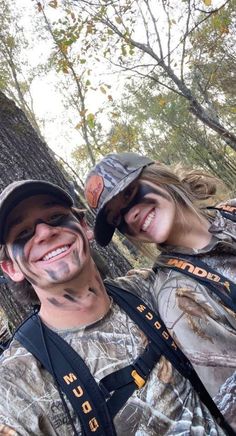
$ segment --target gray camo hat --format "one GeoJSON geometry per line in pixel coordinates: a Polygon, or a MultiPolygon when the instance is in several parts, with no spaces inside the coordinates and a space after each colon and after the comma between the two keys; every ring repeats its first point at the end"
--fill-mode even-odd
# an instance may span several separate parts
{"type": "Polygon", "coordinates": [[[16,181],[10,184],[1,192],[0,197],[0,244],[5,244],[5,230],[7,217],[13,208],[17,206],[21,201],[31,196],[45,194],[52,195],[62,201],[70,207],[73,206],[73,199],[65,190],[58,186],[50,182],[45,181],[41,180],[33,180],[30,179],[26,180],[22,180],[16,181]]]}
{"type": "Polygon", "coordinates": [[[106,246],[111,240],[115,230],[115,227],[107,222],[104,210],[107,203],[124,189],[139,176],[143,169],[143,168],[155,162],[151,159],[136,153],[127,152],[123,153],[113,153],[105,156],[88,174],[85,185],[85,196],[88,204],[96,214],[96,218],[94,232],[96,241],[102,246],[106,246]]]}

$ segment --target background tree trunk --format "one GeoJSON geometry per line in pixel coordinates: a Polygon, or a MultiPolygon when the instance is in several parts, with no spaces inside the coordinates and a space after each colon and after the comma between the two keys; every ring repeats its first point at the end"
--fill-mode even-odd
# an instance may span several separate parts
{"type": "MultiPolygon", "coordinates": [[[[0,147],[1,163],[0,190],[13,181],[21,179],[39,179],[48,180],[70,190],[70,181],[66,176],[66,172],[60,169],[52,153],[45,143],[41,140],[30,124],[23,112],[16,106],[14,102],[8,99],[4,94],[0,92],[0,147]]],[[[92,254],[103,277],[108,276],[112,277],[120,275],[124,275],[131,265],[128,261],[112,243],[106,250],[97,247],[94,241],[92,245],[92,254]]],[[[15,328],[26,315],[28,308],[23,307],[14,299],[9,287],[0,283],[0,303],[9,320],[11,325],[15,328]]],[[[82,190],[76,183],[76,188],[81,196],[76,198],[78,207],[85,207],[82,197],[82,190]]],[[[88,222],[92,225],[94,218],[88,210],[88,222]]]]}

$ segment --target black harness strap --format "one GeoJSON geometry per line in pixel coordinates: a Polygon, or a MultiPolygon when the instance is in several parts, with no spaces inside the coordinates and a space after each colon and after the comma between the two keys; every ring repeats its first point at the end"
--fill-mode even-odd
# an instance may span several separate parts
{"type": "Polygon", "coordinates": [[[41,322],[38,315],[33,315],[24,322],[15,334],[16,339],[28,349],[56,379],[61,389],[65,393],[72,405],[80,420],[85,435],[90,435],[95,432],[97,436],[116,435],[115,429],[107,407],[105,399],[94,378],[81,357],[75,352],[71,346],[58,335],[42,324],[46,346],[46,351],[40,331],[39,323],[41,322]],[[48,353],[50,354],[53,364],[53,372],[49,362],[48,353]]]}
{"type": "Polygon", "coordinates": [[[156,352],[161,352],[185,378],[192,368],[191,364],[185,355],[178,347],[169,333],[159,315],[154,312],[137,296],[125,290],[110,284],[105,283],[108,294],[112,296],[115,302],[122,308],[147,336],[152,342],[152,346],[156,352]]]}
{"type": "Polygon", "coordinates": [[[227,219],[232,220],[230,221],[236,222],[236,207],[225,204],[225,205],[214,207],[207,207],[207,209],[212,210],[219,210],[222,216],[223,216],[227,219]]]}
{"type": "Polygon", "coordinates": [[[102,379],[99,384],[104,394],[108,399],[107,403],[112,419],[116,415],[136,389],[143,388],[150,373],[159,360],[162,354],[160,351],[156,352],[153,348],[151,343],[149,343],[143,354],[136,359],[133,364],[112,373],[102,379]],[[110,392],[114,392],[112,396],[110,392]]]}
{"type": "MultiPolygon", "coordinates": [[[[187,255],[180,253],[172,253],[168,254],[164,253],[159,256],[158,260],[167,267],[188,276],[197,281],[203,284],[220,298],[227,307],[236,312],[236,284],[231,281],[221,274],[217,272],[196,256],[187,255]]],[[[154,272],[158,271],[159,266],[155,265],[153,268],[154,272]]]]}
{"type": "Polygon", "coordinates": [[[162,353],[181,374],[190,381],[195,391],[198,393],[201,400],[206,406],[218,424],[226,431],[228,435],[233,436],[236,434],[232,428],[227,422],[219,410],[195,371],[190,362],[187,358],[177,346],[167,331],[165,326],[160,317],[156,314],[138,297],[125,290],[110,284],[106,284],[107,291],[113,298],[128,314],[131,318],[149,338],[152,342],[152,347],[162,351],[162,353]],[[158,322],[162,325],[160,329],[155,328],[155,323],[158,322]],[[166,352],[167,348],[165,343],[168,343],[170,352],[166,352]],[[166,336],[166,332],[169,337],[166,336]]]}

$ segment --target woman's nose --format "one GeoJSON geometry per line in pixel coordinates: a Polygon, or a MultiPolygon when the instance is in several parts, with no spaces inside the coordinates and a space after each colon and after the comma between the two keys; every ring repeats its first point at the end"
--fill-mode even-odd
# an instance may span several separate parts
{"type": "Polygon", "coordinates": [[[137,206],[134,206],[124,214],[124,219],[126,223],[130,225],[130,224],[134,224],[138,220],[139,214],[139,210],[137,206]]]}

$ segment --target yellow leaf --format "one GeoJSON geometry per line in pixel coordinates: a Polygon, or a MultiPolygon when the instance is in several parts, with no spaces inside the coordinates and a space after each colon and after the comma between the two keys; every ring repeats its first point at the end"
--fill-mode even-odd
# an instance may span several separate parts
{"type": "Polygon", "coordinates": [[[103,86],[100,86],[100,91],[104,94],[106,94],[107,91],[106,90],[103,86]]]}
{"type": "Polygon", "coordinates": [[[52,0],[48,3],[50,7],[51,6],[53,8],[57,8],[58,4],[57,5],[57,0],[52,0]]]}
{"type": "Polygon", "coordinates": [[[167,102],[165,98],[161,97],[160,97],[158,101],[159,101],[160,106],[164,106],[167,102]]]}
{"type": "Polygon", "coordinates": [[[212,0],[203,0],[203,3],[207,6],[211,6],[212,2],[212,0]]]}
{"type": "Polygon", "coordinates": [[[225,25],[224,27],[224,25],[220,27],[220,31],[221,35],[224,34],[228,34],[229,32],[229,30],[228,26],[225,25]]]}
{"type": "Polygon", "coordinates": [[[84,123],[80,122],[75,126],[75,129],[79,130],[82,126],[83,124],[84,123]]]}

